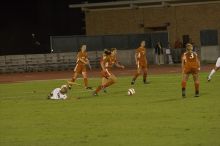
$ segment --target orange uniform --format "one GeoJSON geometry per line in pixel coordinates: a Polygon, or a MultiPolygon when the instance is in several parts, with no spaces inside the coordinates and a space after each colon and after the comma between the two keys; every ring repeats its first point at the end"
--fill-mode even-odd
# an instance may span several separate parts
{"type": "Polygon", "coordinates": [[[85,72],[86,72],[86,64],[85,63],[80,60],[82,60],[86,62],[87,62],[88,58],[87,52],[80,52],[77,54],[77,58],[76,65],[74,71],[75,72],[82,74],[80,73],[85,72]]]}
{"type": "Polygon", "coordinates": [[[105,71],[101,71],[101,73],[102,77],[106,77],[105,78],[110,76],[112,73],[110,71],[113,65],[113,58],[110,56],[103,55],[100,61],[100,65],[102,62],[106,70],[105,71]]]}
{"type": "Polygon", "coordinates": [[[146,48],[140,47],[136,49],[137,64],[138,68],[146,68],[147,67],[146,52],[146,48]]]}
{"type": "Polygon", "coordinates": [[[190,73],[195,74],[199,72],[199,68],[200,68],[198,56],[195,52],[185,52],[183,55],[183,59],[182,57],[183,63],[183,70],[185,74],[189,74],[190,73]]]}

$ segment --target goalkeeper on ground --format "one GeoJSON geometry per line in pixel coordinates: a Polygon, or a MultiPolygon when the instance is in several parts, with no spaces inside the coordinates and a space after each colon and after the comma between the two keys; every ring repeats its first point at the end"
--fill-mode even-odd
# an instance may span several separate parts
{"type": "Polygon", "coordinates": [[[62,99],[63,100],[67,99],[67,94],[66,96],[68,89],[67,85],[63,85],[59,88],[55,88],[48,96],[48,99],[52,99],[57,100],[62,99]]]}

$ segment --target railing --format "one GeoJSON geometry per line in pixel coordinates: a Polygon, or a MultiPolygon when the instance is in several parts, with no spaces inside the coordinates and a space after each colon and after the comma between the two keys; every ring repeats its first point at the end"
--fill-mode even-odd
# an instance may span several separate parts
{"type": "MultiPolygon", "coordinates": [[[[69,70],[74,68],[76,59],[76,52],[70,52],[68,53],[60,53],[40,54],[18,55],[16,55],[0,56],[0,73],[15,72],[30,72],[43,71],[64,70],[69,70]]],[[[134,67],[135,65],[135,59],[134,57],[135,51],[134,49],[132,50],[118,50],[118,58],[121,63],[126,66],[134,67]]],[[[103,51],[89,51],[88,54],[91,64],[92,68],[99,68],[100,66],[99,61],[103,51]]],[[[172,59],[174,63],[180,63],[181,53],[185,50],[183,49],[171,49],[171,53],[172,59]]],[[[154,48],[148,48],[147,51],[147,55],[148,63],[150,64],[154,64],[155,62],[155,57],[154,48]]],[[[166,65],[167,63],[168,65],[167,55],[164,53],[162,57],[166,65]]]]}

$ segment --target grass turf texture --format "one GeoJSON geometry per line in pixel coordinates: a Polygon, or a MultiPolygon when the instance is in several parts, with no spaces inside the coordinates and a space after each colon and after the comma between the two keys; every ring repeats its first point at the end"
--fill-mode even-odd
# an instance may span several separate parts
{"type": "MultiPolygon", "coordinates": [[[[217,72],[213,77],[212,82],[207,83],[206,79],[207,73],[202,73],[200,77],[201,85],[201,96],[198,98],[194,98],[194,89],[191,77],[187,85],[187,99],[181,99],[181,76],[176,74],[168,75],[153,75],[149,77],[151,84],[143,85],[140,77],[134,86],[136,94],[132,96],[127,96],[127,89],[131,87],[130,83],[131,77],[118,77],[118,83],[109,88],[107,94],[101,92],[98,97],[91,96],[91,92],[88,92],[81,87],[76,86],[69,92],[70,100],[62,101],[58,101],[46,100],[46,96],[53,88],[58,87],[65,82],[62,80],[40,81],[30,81],[22,83],[4,84],[0,84],[0,145],[4,146],[13,145],[20,146],[29,145],[33,146],[37,145],[48,146],[60,145],[93,146],[103,145],[108,146],[121,145],[142,146],[140,145],[161,146],[167,145],[172,146],[211,146],[215,146],[220,145],[220,96],[219,98],[220,77],[217,72]],[[80,97],[80,99],[73,98],[80,97]]],[[[90,80],[90,84],[95,88],[101,80],[96,78],[90,80]]],[[[77,81],[81,83],[82,79],[77,81]]]]}

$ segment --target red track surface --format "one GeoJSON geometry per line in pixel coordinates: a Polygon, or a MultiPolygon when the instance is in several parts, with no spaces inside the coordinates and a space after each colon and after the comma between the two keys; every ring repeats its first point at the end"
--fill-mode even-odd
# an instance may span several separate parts
{"type": "MultiPolygon", "coordinates": [[[[18,73],[4,74],[0,74],[0,83],[10,83],[22,81],[37,80],[41,80],[60,79],[64,79],[71,78],[73,71],[51,71],[49,72],[40,72],[22,73],[18,73]]],[[[181,73],[181,69],[180,65],[150,65],[148,72],[150,75],[153,74],[164,74],[177,73],[181,73]]],[[[113,73],[117,76],[133,75],[135,72],[135,68],[128,68],[123,70],[119,69],[113,69],[113,73]]],[[[100,69],[95,69],[93,70],[88,72],[89,77],[99,77],[100,75],[100,69]]],[[[213,66],[214,65],[204,65],[206,66],[202,66],[201,70],[202,72],[206,71],[210,71],[213,66]]]]}

